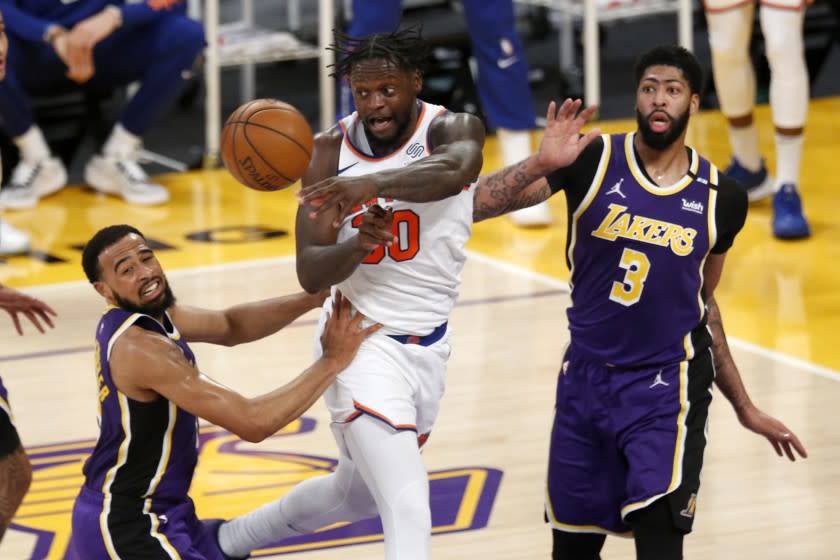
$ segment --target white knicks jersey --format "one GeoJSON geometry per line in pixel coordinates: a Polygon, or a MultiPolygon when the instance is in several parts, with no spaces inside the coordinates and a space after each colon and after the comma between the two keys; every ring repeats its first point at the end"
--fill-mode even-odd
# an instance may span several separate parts
{"type": "MultiPolygon", "coordinates": [[[[342,242],[355,235],[357,225],[368,206],[374,204],[394,209],[394,227],[398,240],[390,247],[380,247],[367,256],[352,275],[337,286],[359,311],[369,318],[384,325],[383,332],[389,334],[426,335],[447,320],[457,298],[461,272],[465,259],[464,247],[471,234],[472,225],[474,184],[466,185],[461,193],[439,201],[420,203],[378,198],[354,209],[339,229],[338,242],[342,242]]],[[[355,112],[339,122],[343,135],[337,173],[342,176],[360,176],[383,170],[402,167],[429,155],[433,147],[429,146],[427,135],[430,124],[435,117],[446,111],[443,107],[418,101],[418,117],[414,133],[399,149],[384,157],[373,157],[361,123],[355,112]]]]}

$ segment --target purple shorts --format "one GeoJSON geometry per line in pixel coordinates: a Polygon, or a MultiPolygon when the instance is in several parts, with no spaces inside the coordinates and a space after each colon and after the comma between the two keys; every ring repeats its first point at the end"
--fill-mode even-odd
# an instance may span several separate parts
{"type": "Polygon", "coordinates": [[[608,366],[583,359],[571,348],[567,351],[557,385],[555,415],[551,438],[547,490],[546,515],[553,528],[571,532],[622,534],[632,531],[632,514],[664,496],[669,505],[675,528],[686,533],[691,531],[699,487],[714,370],[710,350],[700,352],[694,359],[660,367],[630,369],[608,366]]]}
{"type": "Polygon", "coordinates": [[[184,560],[224,560],[224,556],[218,547],[215,536],[204,523],[197,519],[193,503],[189,498],[182,502],[166,507],[153,507],[155,514],[143,513],[143,501],[112,496],[107,513],[103,513],[104,494],[83,487],[74,504],[72,516],[72,548],[79,560],[109,560],[113,558],[155,560],[170,560],[175,557],[184,560]]]}

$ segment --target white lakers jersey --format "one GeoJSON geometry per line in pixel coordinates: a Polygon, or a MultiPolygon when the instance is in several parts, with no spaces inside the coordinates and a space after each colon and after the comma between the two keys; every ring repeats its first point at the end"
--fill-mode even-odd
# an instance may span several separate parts
{"type": "MultiPolygon", "coordinates": [[[[460,194],[435,202],[419,203],[379,198],[353,210],[340,229],[337,242],[342,242],[356,234],[356,228],[365,210],[372,204],[394,208],[394,232],[399,239],[390,247],[379,247],[369,255],[351,276],[337,286],[359,311],[367,317],[384,325],[383,333],[425,335],[447,320],[456,300],[461,271],[465,260],[464,247],[471,234],[474,184],[465,186],[460,194]]],[[[428,155],[433,148],[428,141],[428,129],[433,118],[446,111],[443,107],[418,101],[418,117],[414,133],[400,148],[383,157],[372,157],[362,125],[355,112],[339,122],[343,135],[337,173],[344,176],[360,176],[387,169],[402,167],[428,155]]]]}

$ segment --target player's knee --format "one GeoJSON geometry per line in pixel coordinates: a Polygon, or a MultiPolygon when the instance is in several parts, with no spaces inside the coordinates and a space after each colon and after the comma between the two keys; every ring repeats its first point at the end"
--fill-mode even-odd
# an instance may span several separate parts
{"type": "Polygon", "coordinates": [[[590,533],[572,533],[555,529],[552,532],[553,541],[552,546],[552,560],[600,560],[600,551],[603,546],[605,539],[605,535],[590,533]]]}
{"type": "Polygon", "coordinates": [[[683,542],[684,536],[690,529],[690,525],[686,527],[680,527],[675,523],[671,505],[666,496],[654,502],[648,506],[627,516],[626,522],[633,529],[637,560],[683,560],[683,542]]]}
{"type": "Polygon", "coordinates": [[[752,20],[747,21],[743,14],[737,11],[729,11],[717,14],[708,14],[709,30],[709,42],[712,53],[715,59],[714,64],[733,61],[749,60],[749,53],[748,49],[751,35],[752,20]]]}
{"type": "Polygon", "coordinates": [[[206,44],[204,29],[201,23],[191,18],[173,14],[161,21],[158,30],[162,46],[160,55],[171,58],[176,57],[183,60],[186,67],[191,66],[196,57],[202,52],[206,44]]]}
{"type": "Polygon", "coordinates": [[[390,512],[401,525],[410,525],[414,531],[431,532],[431,517],[427,482],[423,480],[414,482],[407,486],[395,497],[390,505],[390,512]]]}
{"type": "Polygon", "coordinates": [[[774,34],[765,38],[765,54],[772,72],[781,74],[794,72],[804,66],[804,46],[800,28],[786,29],[780,26],[777,33],[774,28],[774,34]]]}

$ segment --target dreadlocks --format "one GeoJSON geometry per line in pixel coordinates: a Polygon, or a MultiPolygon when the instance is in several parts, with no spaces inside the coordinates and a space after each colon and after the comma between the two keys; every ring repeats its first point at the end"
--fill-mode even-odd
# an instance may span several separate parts
{"type": "Polygon", "coordinates": [[[335,69],[332,75],[341,77],[349,75],[353,67],[360,62],[373,59],[384,59],[388,60],[400,69],[412,71],[417,70],[422,74],[425,69],[429,54],[429,47],[421,35],[422,27],[417,25],[389,33],[381,33],[373,34],[361,39],[352,37],[338,30],[333,29],[334,43],[328,49],[336,53],[338,61],[331,66],[335,69]]]}

